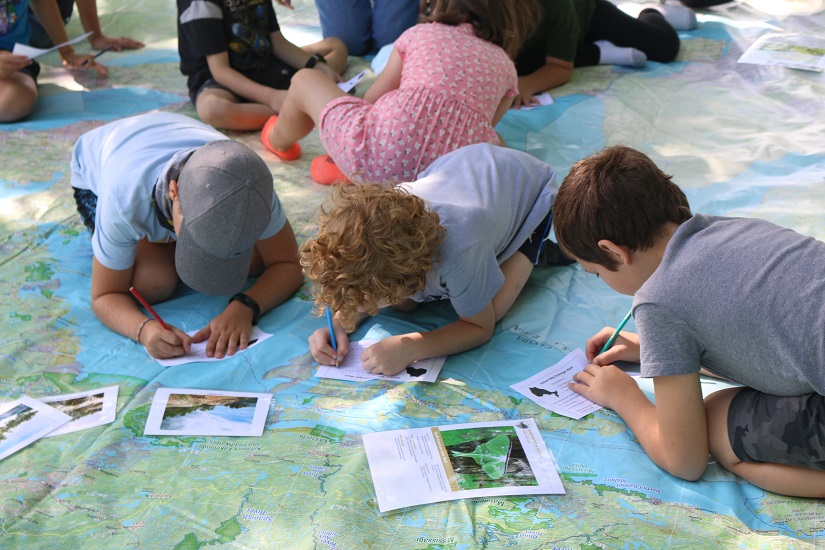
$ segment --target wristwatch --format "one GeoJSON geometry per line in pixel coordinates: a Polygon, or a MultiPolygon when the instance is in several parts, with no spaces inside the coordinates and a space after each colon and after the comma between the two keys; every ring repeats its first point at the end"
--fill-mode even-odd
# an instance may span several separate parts
{"type": "Polygon", "coordinates": [[[237,293],[230,298],[229,303],[231,303],[236,300],[253,310],[253,314],[252,325],[256,325],[259,319],[261,311],[258,303],[252,298],[244,293],[237,293]]]}
{"type": "Polygon", "coordinates": [[[327,62],[325,58],[321,55],[316,53],[311,56],[306,63],[305,68],[314,68],[319,62],[326,64],[327,62]]]}

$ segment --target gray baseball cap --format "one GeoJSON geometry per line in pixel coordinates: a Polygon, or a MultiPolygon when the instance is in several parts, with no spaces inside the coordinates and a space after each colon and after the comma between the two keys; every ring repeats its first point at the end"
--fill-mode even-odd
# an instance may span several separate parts
{"type": "Polygon", "coordinates": [[[175,255],[176,270],[183,282],[195,290],[210,295],[230,295],[240,291],[247,279],[255,244],[270,223],[273,198],[273,178],[265,162],[247,146],[231,140],[220,140],[207,143],[193,153],[182,168],[178,181],[180,206],[183,214],[183,222],[178,233],[175,255]]]}

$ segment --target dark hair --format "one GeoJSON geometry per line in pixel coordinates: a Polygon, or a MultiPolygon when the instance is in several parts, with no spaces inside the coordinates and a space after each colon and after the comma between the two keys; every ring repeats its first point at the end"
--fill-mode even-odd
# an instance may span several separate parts
{"type": "Polygon", "coordinates": [[[634,250],[644,250],[651,247],[668,222],[681,224],[692,216],[686,196],[678,186],[671,181],[672,176],[664,174],[647,155],[628,147],[614,145],[575,163],[561,185],[553,207],[553,221],[557,241],[564,252],[584,261],[601,265],[612,271],[617,269],[618,261],[598,246],[599,240],[606,239],[634,250]]]}
{"type": "Polygon", "coordinates": [[[437,22],[450,25],[457,25],[469,22],[473,27],[477,36],[501,47],[511,58],[515,58],[524,42],[536,29],[542,17],[542,10],[537,0],[433,0],[431,13],[422,17],[422,22],[437,22]]]}

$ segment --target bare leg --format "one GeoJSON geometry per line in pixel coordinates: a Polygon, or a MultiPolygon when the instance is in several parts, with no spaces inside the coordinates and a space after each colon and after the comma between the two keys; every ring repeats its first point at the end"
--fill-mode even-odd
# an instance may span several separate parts
{"type": "Polygon", "coordinates": [[[773,463],[757,462],[742,462],[734,453],[730,443],[727,424],[728,412],[731,401],[740,388],[731,388],[712,393],[705,400],[708,428],[708,434],[711,454],[722,466],[756,486],[775,493],[792,496],[814,498],[825,498],[825,471],[773,463]]]}
{"type": "Polygon", "coordinates": [[[178,279],[174,261],[175,243],[151,243],[144,239],[138,242],[132,277],[132,284],[148,302],[153,304],[167,300],[173,293],[177,285],[178,279]]]}
{"type": "Polygon", "coordinates": [[[310,54],[320,54],[326,59],[328,66],[340,74],[345,67],[348,59],[348,53],[346,45],[338,38],[334,37],[330,37],[318,42],[301,47],[303,50],[310,54]]]}
{"type": "Polygon", "coordinates": [[[322,72],[310,69],[302,69],[292,79],[290,87],[277,121],[269,135],[269,141],[274,148],[280,151],[286,151],[296,142],[310,133],[317,123],[321,112],[327,103],[338,97],[346,95],[343,91],[322,72]]]}
{"type": "MultiPolygon", "coordinates": [[[[235,95],[227,90],[216,88],[210,88],[202,92],[197,98],[196,108],[199,116],[203,122],[218,128],[242,131],[261,129],[269,117],[275,113],[270,106],[257,103],[244,102],[235,95]]],[[[287,96],[287,91],[276,91],[284,100],[287,96]]]]}
{"type": "Polygon", "coordinates": [[[517,251],[500,266],[505,278],[504,284],[492,299],[492,303],[495,315],[496,322],[500,321],[503,317],[510,309],[525,285],[534,267],[531,261],[521,252],[517,251]]]}
{"type": "Polygon", "coordinates": [[[38,97],[38,93],[36,83],[32,77],[18,71],[7,78],[0,78],[0,122],[12,122],[20,120],[28,116],[34,109],[36,105],[38,97]]]}

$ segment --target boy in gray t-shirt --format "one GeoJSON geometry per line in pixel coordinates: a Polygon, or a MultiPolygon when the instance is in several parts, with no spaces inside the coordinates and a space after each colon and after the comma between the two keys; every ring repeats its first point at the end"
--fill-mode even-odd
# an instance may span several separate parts
{"type": "Polygon", "coordinates": [[[633,313],[639,334],[622,332],[611,349],[599,353],[614,331],[607,327],[587,341],[587,358],[593,363],[574,378],[573,390],[621,415],[653,461],[673,475],[694,481],[702,475],[710,452],[721,465],[763,489],[794,496],[825,498],[825,276],[825,243],[762,220],[692,215],[684,193],[642,153],[625,147],[611,147],[575,164],[560,189],[553,209],[556,234],[561,248],[619,292],[634,296],[633,313]],[[653,405],[630,377],[611,364],[616,361],[640,362],[642,375],[653,378],[656,401],[653,405]],[[745,386],[715,392],[702,401],[699,376],[701,368],[745,386]]]}
{"type": "Polygon", "coordinates": [[[317,330],[310,338],[310,350],[318,363],[330,365],[348,353],[347,335],[367,315],[376,315],[379,308],[392,305],[406,309],[428,300],[449,299],[460,319],[436,330],[389,337],[367,349],[361,356],[365,369],[387,375],[397,374],[415,360],[459,353],[487,342],[492,336],[495,323],[509,310],[522,288],[545,249],[553,246],[545,240],[551,226],[549,212],[556,192],[553,168],[527,154],[487,144],[478,144],[456,150],[435,161],[416,181],[393,188],[377,185],[339,187],[330,205],[320,212],[318,233],[303,245],[301,262],[316,286],[316,304],[322,311],[325,306],[335,311],[334,326],[338,352],[332,349],[328,327],[317,330]]]}

